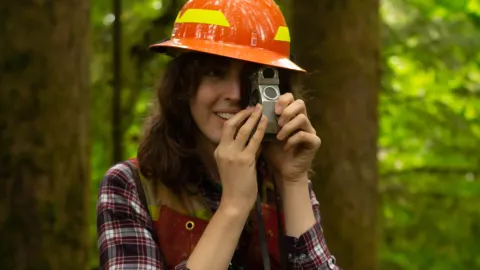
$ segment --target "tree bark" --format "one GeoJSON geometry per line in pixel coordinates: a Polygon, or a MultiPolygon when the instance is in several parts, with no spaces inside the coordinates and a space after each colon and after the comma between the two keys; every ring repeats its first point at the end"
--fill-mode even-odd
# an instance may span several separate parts
{"type": "Polygon", "coordinates": [[[2,269],[87,269],[89,264],[90,239],[89,234],[89,151],[89,55],[90,37],[89,0],[55,1],[24,0],[20,1],[1,1],[0,6],[0,110],[0,263],[2,269]]]}
{"type": "Polygon", "coordinates": [[[348,270],[363,269],[377,269],[378,225],[378,201],[377,142],[378,124],[377,107],[380,84],[380,31],[379,0],[356,1],[348,0],[306,0],[291,2],[292,51],[298,63],[310,72],[303,82],[310,98],[307,102],[309,116],[323,142],[314,165],[314,188],[321,204],[322,222],[328,245],[341,267],[348,270]]]}

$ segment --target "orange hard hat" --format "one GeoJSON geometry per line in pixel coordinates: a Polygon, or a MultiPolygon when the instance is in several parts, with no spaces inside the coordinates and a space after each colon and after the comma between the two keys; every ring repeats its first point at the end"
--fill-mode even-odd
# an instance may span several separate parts
{"type": "Polygon", "coordinates": [[[218,55],[262,64],[270,66],[304,72],[306,71],[290,60],[290,33],[284,17],[278,5],[272,0],[188,0],[176,18],[170,39],[166,41],[151,45],[150,49],[155,52],[166,53],[173,51],[195,51],[218,55]]]}

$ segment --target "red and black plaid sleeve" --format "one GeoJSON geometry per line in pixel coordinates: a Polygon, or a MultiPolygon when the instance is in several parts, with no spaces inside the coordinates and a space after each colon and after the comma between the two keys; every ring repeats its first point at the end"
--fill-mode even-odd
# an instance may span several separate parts
{"type": "Polygon", "coordinates": [[[287,236],[285,236],[286,249],[288,258],[287,260],[289,264],[289,269],[305,269],[336,270],[341,270],[335,263],[335,257],[330,252],[326,244],[320,221],[321,221],[319,207],[319,203],[310,185],[310,197],[316,220],[316,224],[298,238],[287,236]]]}
{"type": "MultiPolygon", "coordinates": [[[[99,191],[97,205],[97,222],[98,244],[100,260],[100,269],[110,270],[116,269],[120,270],[127,269],[135,269],[140,270],[145,269],[156,269],[163,270],[163,266],[162,256],[157,245],[152,238],[150,222],[146,210],[143,206],[139,197],[132,174],[128,166],[122,163],[116,165],[109,169],[102,180],[99,191]]],[[[184,264],[177,266],[177,269],[186,269],[184,264]]]]}

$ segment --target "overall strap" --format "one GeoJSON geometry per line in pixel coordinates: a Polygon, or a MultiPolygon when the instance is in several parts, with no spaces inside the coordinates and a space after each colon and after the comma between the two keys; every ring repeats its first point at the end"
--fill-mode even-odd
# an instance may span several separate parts
{"type": "Polygon", "coordinates": [[[147,213],[152,225],[151,224],[151,229],[148,229],[148,230],[152,236],[153,239],[158,246],[157,234],[153,231],[153,220],[149,209],[144,190],[143,185],[142,185],[138,171],[138,167],[134,165],[129,161],[127,161],[126,164],[130,169],[132,173],[135,183],[136,188],[137,190],[142,204],[146,210],[147,213]]]}

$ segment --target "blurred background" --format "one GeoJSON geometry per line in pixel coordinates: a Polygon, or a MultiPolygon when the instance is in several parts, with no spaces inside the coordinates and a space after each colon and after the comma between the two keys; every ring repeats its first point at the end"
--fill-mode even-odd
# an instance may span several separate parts
{"type": "MultiPolygon", "coordinates": [[[[292,52],[299,64],[309,71],[302,81],[308,95],[307,104],[310,116],[322,140],[322,146],[315,163],[314,186],[320,201],[327,244],[343,269],[425,270],[480,269],[480,52],[480,1],[476,0],[340,0],[277,0],[287,19],[292,37],[292,52]]],[[[164,0],[42,1],[0,1],[0,269],[98,269],[95,208],[99,183],[108,168],[117,162],[135,156],[142,129],[156,85],[169,58],[149,53],[147,46],[169,36],[173,22],[185,0],[164,0]]]]}

